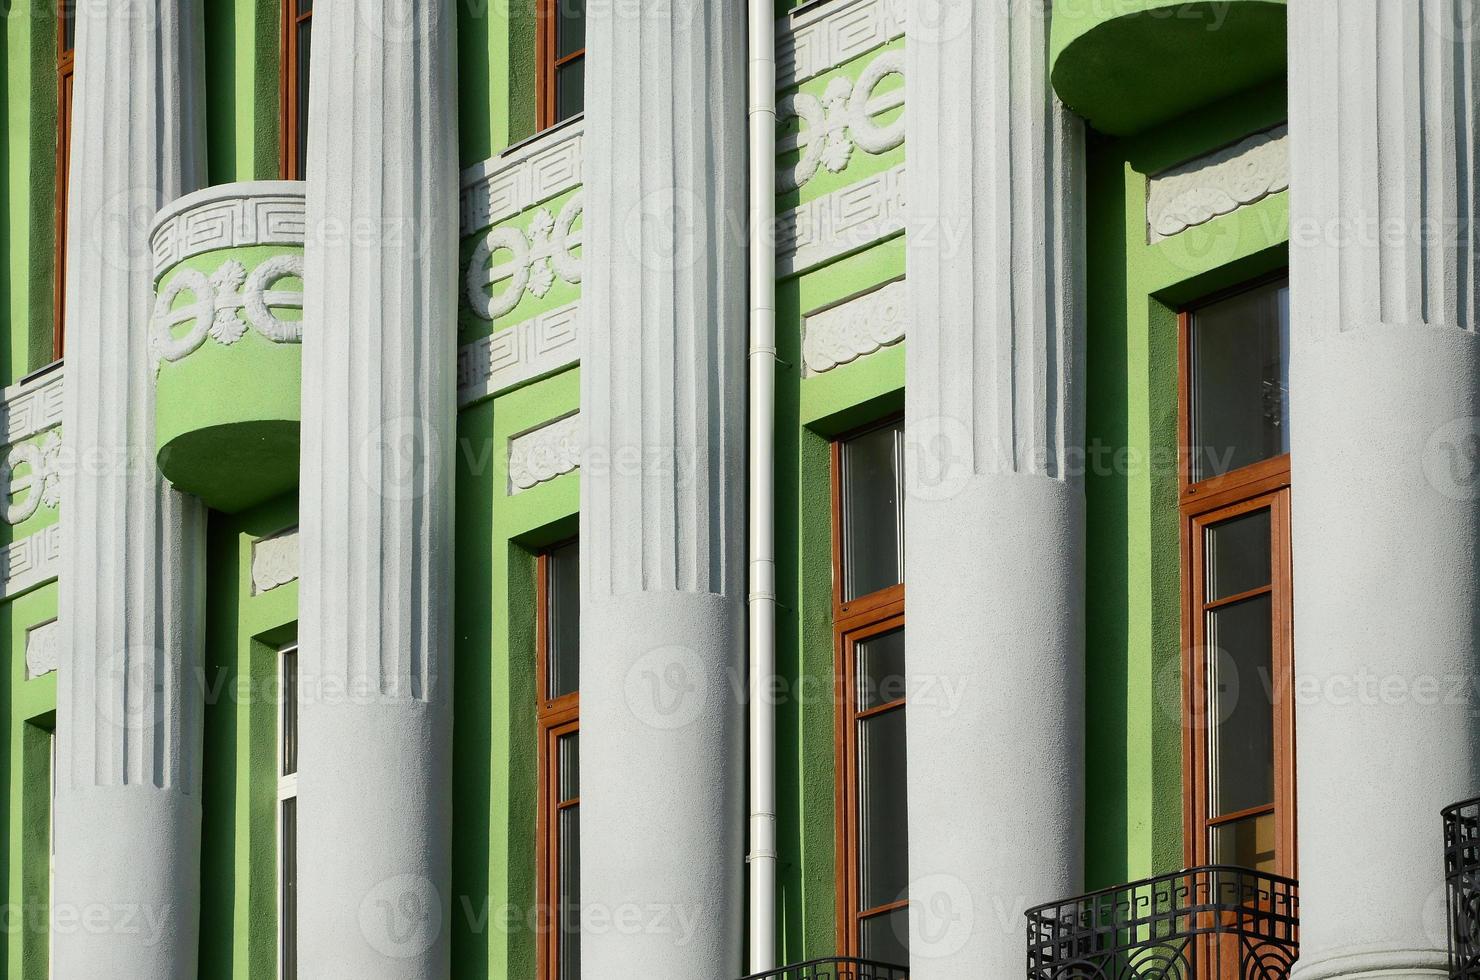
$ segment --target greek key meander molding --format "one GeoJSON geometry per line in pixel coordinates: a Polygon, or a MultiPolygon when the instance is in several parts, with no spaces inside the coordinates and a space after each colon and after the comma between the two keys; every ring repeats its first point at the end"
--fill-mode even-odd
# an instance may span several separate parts
{"type": "Polygon", "coordinates": [[[26,679],[33,679],[56,671],[58,662],[59,646],[59,635],[57,619],[52,619],[27,629],[25,646],[26,679]]]}
{"type": "Polygon", "coordinates": [[[47,527],[27,537],[0,548],[0,574],[4,574],[3,587],[0,591],[0,599],[7,599],[57,578],[62,524],[58,523],[47,527]]]}
{"type": "Polygon", "coordinates": [[[254,595],[267,592],[299,579],[300,570],[299,527],[294,527],[254,541],[252,547],[252,591],[254,595]]]}
{"type": "Polygon", "coordinates": [[[510,439],[508,467],[509,479],[508,495],[513,496],[579,468],[580,461],[580,417],[578,413],[557,420],[510,439]]]}
{"type": "Polygon", "coordinates": [[[823,311],[805,316],[803,323],[803,362],[806,376],[820,374],[904,340],[908,322],[906,286],[904,280],[896,280],[823,311]]]}
{"type": "Polygon", "coordinates": [[[905,165],[901,164],[883,173],[874,175],[778,215],[777,244],[777,267],[779,276],[800,274],[846,254],[886,239],[903,231],[906,201],[905,165]]]}
{"type": "Polygon", "coordinates": [[[178,210],[161,219],[150,236],[156,280],[170,268],[187,258],[219,249],[260,245],[302,245],[305,237],[305,202],[302,192],[295,194],[254,192],[247,183],[237,193],[215,187],[181,200],[176,206],[178,210]]]}
{"type": "Polygon", "coordinates": [[[582,276],[582,262],[570,252],[582,243],[582,232],[573,227],[583,211],[583,194],[578,193],[566,203],[557,216],[542,206],[534,213],[527,232],[508,226],[490,229],[474,250],[466,272],[466,297],[473,312],[482,319],[493,320],[514,310],[527,291],[538,297],[546,296],[558,277],[572,284],[580,284],[582,276]],[[509,260],[495,264],[492,259],[501,252],[509,252],[509,260]],[[507,285],[500,291],[497,286],[506,281],[507,285]]]}
{"type": "MultiPolygon", "coordinates": [[[[60,430],[65,376],[56,368],[40,377],[8,388],[3,393],[4,434],[6,450],[0,482],[6,493],[3,520],[13,527],[36,515],[43,508],[58,512],[60,505],[62,447],[60,430]],[[16,474],[23,466],[27,472],[16,474]]],[[[5,577],[0,585],[0,598],[10,598],[56,577],[60,540],[60,524],[54,524],[0,548],[0,573],[5,577]]]]}
{"type": "Polygon", "coordinates": [[[1188,229],[1262,200],[1272,194],[1289,189],[1288,126],[1283,125],[1249,137],[1234,145],[1180,165],[1150,178],[1148,182],[1147,203],[1148,239],[1153,243],[1165,240],[1188,229]]]}
{"type": "Polygon", "coordinates": [[[465,237],[522,213],[537,204],[555,197],[580,185],[582,177],[583,132],[580,124],[572,124],[536,140],[505,156],[494,157],[463,172],[460,205],[461,236],[465,237]]]}
{"type": "Polygon", "coordinates": [[[573,303],[525,320],[462,346],[459,351],[457,376],[459,405],[463,406],[517,387],[544,375],[579,363],[580,304],[573,303]]]}
{"type": "Polygon", "coordinates": [[[785,191],[797,189],[811,180],[824,165],[830,173],[843,173],[851,159],[855,146],[867,153],[878,155],[903,145],[905,134],[905,118],[902,112],[890,123],[881,126],[877,121],[879,115],[904,106],[905,92],[901,86],[879,96],[874,93],[886,78],[905,75],[905,59],[902,50],[881,53],[866,66],[857,81],[846,77],[832,78],[821,98],[801,92],[783,98],[777,107],[780,119],[799,118],[802,124],[800,132],[778,141],[778,154],[801,149],[801,158],[793,167],[781,169],[778,175],[778,189],[785,191]]]}
{"type": "Polygon", "coordinates": [[[249,274],[237,259],[226,257],[210,276],[196,269],[179,269],[167,286],[159,291],[153,313],[150,340],[156,371],[165,363],[182,360],[200,348],[208,337],[228,347],[244,337],[249,325],[271,343],[301,343],[305,322],[281,320],[272,310],[278,308],[303,309],[302,289],[278,290],[268,288],[283,278],[303,278],[304,257],[290,253],[267,258],[249,274]],[[175,300],[185,292],[195,299],[184,307],[172,309],[175,300]],[[188,323],[189,329],[177,338],[175,328],[188,323]]]}
{"type": "Polygon", "coordinates": [[[825,72],[866,52],[904,35],[906,19],[906,0],[853,0],[845,3],[830,3],[778,20],[777,73],[777,89],[793,86],[825,72]]]}

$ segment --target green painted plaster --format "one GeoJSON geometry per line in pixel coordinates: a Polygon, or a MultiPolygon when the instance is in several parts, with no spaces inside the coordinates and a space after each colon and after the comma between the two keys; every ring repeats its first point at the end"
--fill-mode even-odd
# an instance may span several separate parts
{"type": "Polygon", "coordinates": [[[280,65],[281,0],[207,0],[204,6],[205,22],[208,165],[210,184],[276,178],[280,173],[280,65]]]}

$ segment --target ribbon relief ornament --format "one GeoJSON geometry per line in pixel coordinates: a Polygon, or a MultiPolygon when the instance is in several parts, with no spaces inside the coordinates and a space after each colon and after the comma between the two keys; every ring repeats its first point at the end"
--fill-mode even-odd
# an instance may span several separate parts
{"type": "Polygon", "coordinates": [[[228,347],[241,339],[250,326],[272,343],[302,343],[303,321],[284,321],[274,314],[273,308],[303,309],[303,290],[279,290],[271,288],[284,278],[303,278],[304,263],[301,255],[285,254],[268,258],[249,275],[237,259],[228,259],[209,277],[197,269],[181,269],[158,295],[152,319],[151,343],[157,371],[164,361],[180,361],[201,347],[209,337],[228,347]],[[194,301],[178,309],[172,309],[178,297],[189,292],[194,301]],[[178,336],[175,329],[188,324],[186,332],[178,336]]]}
{"type": "Polygon", "coordinates": [[[827,86],[821,98],[805,93],[795,93],[782,100],[778,110],[782,118],[798,117],[802,124],[801,131],[783,143],[782,149],[801,149],[801,158],[795,166],[781,171],[778,182],[782,191],[796,190],[814,178],[822,166],[832,173],[842,173],[850,163],[855,145],[870,154],[880,154],[903,145],[906,121],[902,113],[889,124],[879,125],[878,117],[904,105],[905,92],[902,87],[881,95],[874,94],[884,79],[894,75],[904,76],[905,60],[903,51],[890,51],[879,55],[864,70],[857,81],[844,77],[834,78],[827,86]]]}
{"type": "Polygon", "coordinates": [[[40,443],[22,443],[11,446],[3,462],[3,479],[8,498],[3,517],[6,523],[12,526],[18,525],[34,516],[43,505],[50,509],[59,507],[61,474],[60,458],[62,442],[58,433],[52,431],[40,443]],[[17,476],[16,471],[23,466],[29,468],[27,473],[17,476]]]}
{"type": "Polygon", "coordinates": [[[466,274],[466,295],[471,308],[481,319],[492,320],[509,313],[517,307],[526,290],[541,298],[548,294],[558,277],[571,284],[580,284],[582,275],[581,261],[571,251],[582,244],[582,233],[575,225],[583,210],[583,194],[577,192],[560,211],[558,217],[542,206],[533,216],[527,233],[508,226],[491,229],[474,250],[466,274]],[[509,253],[508,260],[493,264],[493,258],[501,252],[509,253]],[[500,291],[496,287],[506,281],[507,285],[500,291]]]}

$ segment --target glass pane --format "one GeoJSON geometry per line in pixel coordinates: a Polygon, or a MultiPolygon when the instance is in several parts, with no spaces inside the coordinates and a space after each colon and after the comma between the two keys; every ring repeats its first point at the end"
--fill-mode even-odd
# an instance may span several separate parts
{"type": "Polygon", "coordinates": [[[1211,828],[1211,858],[1213,863],[1238,866],[1268,873],[1276,873],[1276,822],[1274,813],[1261,814],[1211,828]]]}
{"type": "Polygon", "coordinates": [[[548,687],[547,698],[553,699],[576,692],[579,687],[580,597],[578,543],[572,543],[550,551],[547,560],[547,583],[548,687]]]}
{"type": "Polygon", "coordinates": [[[559,800],[563,802],[579,798],[579,734],[572,733],[558,737],[559,776],[558,789],[559,800]]]}
{"type": "Polygon", "coordinates": [[[1203,480],[1289,451],[1288,366],[1288,283],[1272,283],[1199,309],[1192,320],[1192,480],[1203,480]]]}
{"type": "Polygon", "coordinates": [[[1272,701],[1272,596],[1265,594],[1208,612],[1208,661],[1210,809],[1213,816],[1237,812],[1274,802],[1274,715],[1272,701]]]}
{"type": "Polygon", "coordinates": [[[296,798],[289,798],[281,802],[280,819],[280,892],[279,951],[282,980],[293,980],[297,977],[296,968],[296,872],[297,868],[296,839],[296,798]]]}
{"type": "Polygon", "coordinates": [[[859,435],[842,444],[842,481],[844,589],[845,599],[850,600],[899,584],[902,580],[902,524],[901,517],[903,468],[901,462],[902,422],[859,435]]]}
{"type": "Polygon", "coordinates": [[[297,93],[297,121],[296,144],[297,162],[296,173],[300,180],[306,176],[307,150],[309,126],[311,42],[311,20],[298,24],[297,77],[296,81],[297,93]]]}
{"type": "Polygon", "coordinates": [[[76,0],[60,0],[59,9],[63,27],[63,51],[75,51],[76,35],[76,0]]]}
{"type": "Polygon", "coordinates": [[[297,0],[297,9],[299,15],[308,14],[312,12],[313,7],[312,0],[297,0]]]}
{"type": "Polygon", "coordinates": [[[1264,509],[1209,527],[1206,532],[1206,548],[1207,600],[1211,602],[1271,584],[1271,511],[1264,509]]]}
{"type": "Polygon", "coordinates": [[[909,929],[907,908],[900,908],[886,914],[865,919],[860,924],[860,940],[863,958],[888,965],[909,966],[909,929]]]}
{"type": "Polygon", "coordinates": [[[908,883],[905,709],[899,708],[858,722],[860,912],[904,899],[908,883]]]}
{"type": "Polygon", "coordinates": [[[862,711],[905,698],[905,636],[902,628],[861,641],[857,646],[857,691],[858,709],[862,711]]]}
{"type": "Polygon", "coordinates": [[[556,122],[564,121],[582,113],[584,106],[584,58],[580,57],[558,68],[556,72],[556,122]]]}
{"type": "Polygon", "coordinates": [[[559,864],[559,921],[560,925],[559,954],[559,973],[562,980],[581,980],[580,954],[580,827],[578,806],[560,811],[559,820],[560,849],[559,864]]]}
{"type": "Polygon", "coordinates": [[[561,59],[585,49],[585,0],[556,0],[556,58],[561,59]]]}
{"type": "Polygon", "coordinates": [[[281,654],[282,685],[281,689],[281,775],[291,775],[298,771],[298,650],[290,647],[281,654]]]}

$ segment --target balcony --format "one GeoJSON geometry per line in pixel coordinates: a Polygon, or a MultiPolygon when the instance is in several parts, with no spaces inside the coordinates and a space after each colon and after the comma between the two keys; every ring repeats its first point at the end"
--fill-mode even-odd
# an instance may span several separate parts
{"type": "Polygon", "coordinates": [[[769,972],[754,974],[741,980],[909,980],[907,967],[890,965],[856,958],[832,957],[786,966],[769,972]]]}
{"type": "Polygon", "coordinates": [[[1448,901],[1449,975],[1452,980],[1469,980],[1480,977],[1480,797],[1455,804],[1443,810],[1445,841],[1445,865],[1448,901]]]}
{"type": "Polygon", "coordinates": [[[1028,979],[1037,980],[1133,977],[1148,980],[1286,980],[1298,955],[1298,887],[1295,880],[1234,867],[1210,866],[1139,881],[1028,910],[1028,979]]]}

